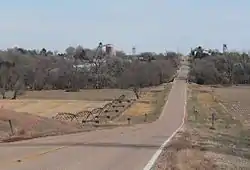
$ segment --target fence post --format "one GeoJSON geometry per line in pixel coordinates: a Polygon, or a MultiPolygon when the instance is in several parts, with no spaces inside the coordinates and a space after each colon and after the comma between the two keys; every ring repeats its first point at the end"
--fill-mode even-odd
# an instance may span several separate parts
{"type": "Polygon", "coordinates": [[[215,126],[215,121],[216,119],[214,111],[212,114],[212,125],[211,129],[215,129],[214,124],[215,126]]]}
{"type": "Polygon", "coordinates": [[[147,118],[148,116],[146,112],[144,116],[146,116],[144,118],[144,122],[147,122],[147,118]]]}
{"type": "Polygon", "coordinates": [[[127,118],[128,122],[129,125],[131,122],[131,118],[127,118]]]}
{"type": "Polygon", "coordinates": [[[10,120],[8,120],[10,126],[11,134],[14,135],[13,126],[12,125],[12,121],[10,120]]]}
{"type": "Polygon", "coordinates": [[[195,118],[196,122],[198,118],[198,111],[195,107],[194,105],[193,110],[195,118]]]}

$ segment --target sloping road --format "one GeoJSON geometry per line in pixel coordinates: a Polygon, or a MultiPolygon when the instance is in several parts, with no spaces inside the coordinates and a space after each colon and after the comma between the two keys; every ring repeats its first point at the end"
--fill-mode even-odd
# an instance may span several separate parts
{"type": "MultiPolygon", "coordinates": [[[[164,107],[161,117],[156,121],[150,124],[144,124],[127,127],[118,127],[120,128],[102,130],[85,133],[81,133],[54,137],[48,137],[6,144],[0,144],[0,169],[3,170],[149,170],[152,164],[160,152],[159,147],[182,125],[185,111],[186,93],[186,81],[177,79],[174,83],[168,98],[168,101],[164,107]]],[[[179,77],[186,77],[187,67],[183,66],[179,74],[179,77]]]]}

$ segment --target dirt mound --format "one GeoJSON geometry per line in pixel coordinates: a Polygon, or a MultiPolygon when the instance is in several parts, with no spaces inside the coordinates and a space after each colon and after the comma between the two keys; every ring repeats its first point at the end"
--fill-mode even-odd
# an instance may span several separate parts
{"type": "Polygon", "coordinates": [[[17,112],[9,110],[1,109],[0,110],[0,140],[3,141],[10,139],[31,138],[43,136],[64,134],[72,132],[76,132],[81,130],[79,126],[75,124],[66,122],[63,122],[44,117],[37,116],[32,114],[21,112],[17,112]],[[13,127],[14,135],[11,135],[10,125],[8,120],[11,120],[13,127]]]}

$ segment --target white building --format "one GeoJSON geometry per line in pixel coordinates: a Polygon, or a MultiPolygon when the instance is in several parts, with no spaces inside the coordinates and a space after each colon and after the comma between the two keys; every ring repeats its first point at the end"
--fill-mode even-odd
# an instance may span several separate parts
{"type": "Polygon", "coordinates": [[[111,44],[109,44],[105,46],[105,51],[107,54],[108,55],[114,57],[112,56],[116,56],[116,52],[113,45],[111,44]]]}

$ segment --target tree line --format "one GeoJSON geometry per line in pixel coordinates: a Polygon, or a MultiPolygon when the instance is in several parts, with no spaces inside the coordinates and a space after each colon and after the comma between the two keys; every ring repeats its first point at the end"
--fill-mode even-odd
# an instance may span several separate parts
{"type": "Polygon", "coordinates": [[[12,99],[16,99],[17,96],[28,90],[53,90],[62,89],[68,92],[76,92],[82,89],[86,89],[115,88],[132,88],[137,92],[139,88],[157,85],[168,81],[174,75],[180,64],[180,54],[173,52],[169,52],[162,54],[147,52],[136,55],[128,55],[121,51],[116,52],[116,56],[110,56],[110,54],[99,48],[93,49],[85,49],[80,46],[76,47],[68,47],[65,51],[65,53],[52,52],[44,48],[40,50],[30,50],[16,47],[0,51],[0,87],[2,98],[5,99],[7,91],[14,91],[12,99]]]}
{"type": "Polygon", "coordinates": [[[220,52],[217,50],[208,49],[210,50],[205,50],[200,46],[191,51],[189,57],[191,68],[189,74],[189,81],[194,82],[200,84],[222,84],[226,85],[237,84],[250,84],[250,58],[249,54],[245,53],[235,52],[220,52]]]}

